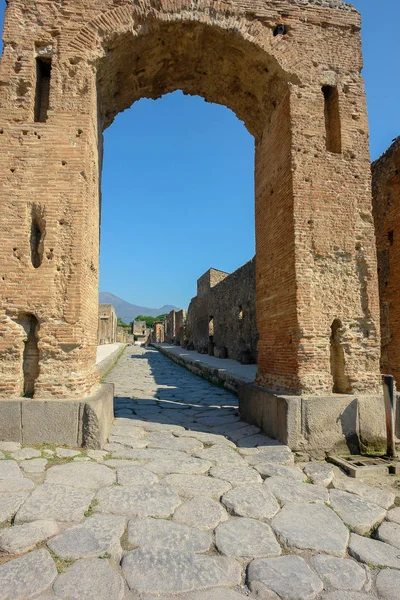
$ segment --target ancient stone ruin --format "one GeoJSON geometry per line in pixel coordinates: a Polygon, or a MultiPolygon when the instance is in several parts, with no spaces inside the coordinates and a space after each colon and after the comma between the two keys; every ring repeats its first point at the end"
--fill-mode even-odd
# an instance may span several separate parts
{"type": "Polygon", "coordinates": [[[248,419],[262,424],[278,401],[283,404],[275,434],[285,441],[293,418],[312,431],[325,424],[314,415],[321,415],[331,425],[348,406],[374,400],[380,389],[380,346],[378,281],[371,197],[367,115],[363,79],[359,13],[341,0],[265,0],[221,2],[177,0],[69,0],[68,4],[49,1],[9,0],[6,12],[0,78],[2,212],[0,217],[1,243],[0,384],[1,437],[25,440],[24,422],[35,417],[37,442],[47,437],[48,424],[75,409],[73,436],[81,442],[99,444],[108,430],[112,390],[100,382],[95,365],[98,318],[97,309],[102,135],[117,114],[141,98],[155,98],[178,89],[227,106],[243,121],[255,140],[255,209],[256,249],[255,282],[258,370],[257,385],[270,391],[262,401],[251,389],[241,409],[248,419]]]}

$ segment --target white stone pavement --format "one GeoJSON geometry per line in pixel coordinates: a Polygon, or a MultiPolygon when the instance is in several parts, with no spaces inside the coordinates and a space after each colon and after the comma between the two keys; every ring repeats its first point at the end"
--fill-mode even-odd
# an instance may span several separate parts
{"type": "Polygon", "coordinates": [[[153,350],[129,346],[107,379],[116,384],[115,421],[111,438],[102,451],[87,451],[49,446],[22,449],[18,444],[0,443],[0,600],[242,600],[246,597],[261,600],[400,600],[400,481],[392,479],[392,486],[373,486],[349,479],[326,463],[297,463],[289,448],[267,438],[256,428],[241,421],[237,413],[237,398],[188,372],[153,350]]]}

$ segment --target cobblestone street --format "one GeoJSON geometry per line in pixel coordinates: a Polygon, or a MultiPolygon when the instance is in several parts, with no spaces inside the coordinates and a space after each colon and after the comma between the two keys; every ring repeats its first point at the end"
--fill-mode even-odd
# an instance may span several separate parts
{"type": "Polygon", "coordinates": [[[243,600],[244,596],[261,600],[350,600],[400,600],[400,506],[400,493],[394,488],[373,486],[350,479],[326,463],[297,463],[290,449],[264,436],[257,428],[239,420],[236,397],[189,373],[154,350],[129,346],[106,380],[115,384],[115,422],[109,443],[100,451],[83,451],[46,445],[22,449],[19,444],[0,442],[0,600],[149,600],[178,598],[182,600],[243,600]]]}

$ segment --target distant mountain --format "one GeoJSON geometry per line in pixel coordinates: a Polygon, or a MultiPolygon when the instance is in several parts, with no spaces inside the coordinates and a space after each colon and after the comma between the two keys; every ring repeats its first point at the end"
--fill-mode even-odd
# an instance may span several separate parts
{"type": "Polygon", "coordinates": [[[132,304],[124,300],[109,292],[99,292],[99,303],[104,304],[112,304],[114,307],[118,317],[122,319],[126,324],[133,320],[139,315],[142,315],[156,317],[162,314],[168,313],[177,308],[177,307],[170,305],[165,305],[157,309],[140,306],[132,304]]]}

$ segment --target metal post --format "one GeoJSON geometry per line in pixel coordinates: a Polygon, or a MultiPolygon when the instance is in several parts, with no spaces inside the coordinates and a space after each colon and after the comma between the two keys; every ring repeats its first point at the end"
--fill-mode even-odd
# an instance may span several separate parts
{"type": "Polygon", "coordinates": [[[386,421],[387,439],[387,456],[391,458],[396,457],[395,438],[395,413],[394,390],[394,377],[390,375],[382,375],[384,396],[386,421]]]}

